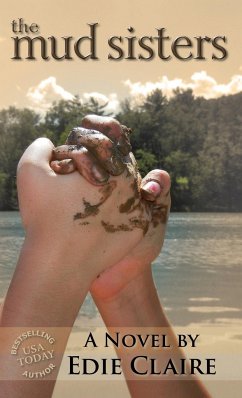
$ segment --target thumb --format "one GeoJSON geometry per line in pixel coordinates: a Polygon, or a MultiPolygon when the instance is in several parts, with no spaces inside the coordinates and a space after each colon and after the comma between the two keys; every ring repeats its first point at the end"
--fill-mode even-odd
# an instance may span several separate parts
{"type": "Polygon", "coordinates": [[[53,171],[50,166],[50,162],[52,158],[52,155],[54,147],[53,143],[48,139],[46,138],[39,138],[29,145],[29,146],[25,151],[20,160],[18,166],[18,171],[24,166],[28,165],[31,166],[36,166],[46,171],[46,172],[50,172],[53,173],[53,171]]]}
{"type": "Polygon", "coordinates": [[[157,169],[155,169],[148,173],[143,179],[141,183],[141,193],[143,198],[149,201],[154,201],[161,195],[165,195],[169,192],[170,186],[170,179],[169,175],[166,171],[157,169]]]}

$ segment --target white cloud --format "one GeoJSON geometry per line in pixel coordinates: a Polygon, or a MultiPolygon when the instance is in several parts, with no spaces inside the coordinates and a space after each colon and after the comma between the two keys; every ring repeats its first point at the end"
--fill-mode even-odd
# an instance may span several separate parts
{"type": "MultiPolygon", "coordinates": [[[[145,97],[150,93],[156,89],[160,89],[167,98],[171,98],[174,94],[174,90],[178,88],[182,90],[191,89],[193,92],[195,97],[203,97],[207,99],[213,98],[217,98],[223,95],[235,94],[242,91],[242,74],[233,75],[227,84],[218,84],[214,78],[208,75],[206,71],[200,71],[193,74],[188,82],[180,78],[170,79],[166,76],[163,76],[160,80],[153,82],[149,81],[144,83],[127,80],[123,83],[128,88],[132,104],[142,103],[145,97]]],[[[30,103],[30,107],[44,114],[54,102],[62,99],[66,100],[70,100],[74,98],[73,94],[67,91],[61,86],[57,82],[55,77],[49,77],[33,87],[29,88],[27,93],[27,97],[30,103]]],[[[105,109],[107,112],[114,113],[118,112],[120,104],[116,93],[112,93],[107,95],[97,92],[87,92],[80,95],[80,99],[84,102],[87,102],[92,97],[101,105],[107,104],[105,109]]]]}
{"type": "Polygon", "coordinates": [[[153,90],[158,89],[162,90],[163,94],[169,98],[173,96],[173,90],[179,88],[183,90],[192,89],[195,97],[201,96],[207,99],[213,98],[217,98],[223,95],[235,94],[242,91],[242,75],[234,75],[227,84],[218,84],[216,80],[212,77],[208,75],[206,71],[195,72],[191,77],[189,82],[179,78],[169,80],[168,76],[163,76],[159,81],[153,82],[147,82],[143,84],[140,82],[131,82],[130,80],[126,80],[124,83],[129,89],[131,97],[135,102],[139,101],[153,91],[153,90]]]}
{"type": "Polygon", "coordinates": [[[32,107],[33,108],[41,112],[46,112],[54,101],[57,101],[62,99],[66,100],[70,100],[74,98],[74,95],[65,90],[64,88],[57,84],[55,77],[50,77],[44,80],[43,80],[36,86],[29,88],[27,95],[32,107]]]}
{"type": "MultiPolygon", "coordinates": [[[[41,113],[46,112],[51,106],[54,101],[58,101],[62,99],[67,100],[72,100],[74,97],[74,95],[67,91],[61,86],[57,82],[55,77],[49,77],[33,87],[30,87],[27,93],[27,99],[29,100],[31,108],[41,113]]],[[[107,96],[98,92],[92,92],[88,93],[84,93],[80,98],[83,102],[87,102],[91,97],[93,98],[101,105],[107,104],[106,111],[113,113],[117,112],[119,107],[119,103],[116,93],[112,93],[107,96]]],[[[17,87],[18,91],[20,89],[17,87]]]]}
{"type": "Polygon", "coordinates": [[[201,96],[207,99],[213,98],[217,98],[223,95],[235,94],[242,91],[242,75],[234,75],[227,84],[218,84],[215,79],[211,77],[204,71],[198,72],[193,74],[191,78],[192,82],[192,88],[195,96],[201,96]]]}
{"type": "Polygon", "coordinates": [[[178,79],[169,80],[167,76],[163,76],[161,80],[156,82],[147,82],[143,84],[139,82],[133,83],[129,80],[125,80],[124,84],[129,88],[131,96],[135,96],[133,97],[140,96],[146,96],[150,93],[156,89],[158,89],[162,90],[163,94],[167,96],[169,99],[173,94],[173,90],[177,89],[178,87],[182,89],[183,89],[187,88],[182,79],[178,79]]]}
{"type": "Polygon", "coordinates": [[[119,109],[119,101],[116,93],[109,94],[107,97],[106,95],[96,92],[92,92],[88,93],[84,93],[83,95],[83,99],[86,101],[90,100],[92,98],[98,102],[98,104],[102,106],[103,105],[107,104],[105,111],[113,113],[117,112],[119,109]]]}

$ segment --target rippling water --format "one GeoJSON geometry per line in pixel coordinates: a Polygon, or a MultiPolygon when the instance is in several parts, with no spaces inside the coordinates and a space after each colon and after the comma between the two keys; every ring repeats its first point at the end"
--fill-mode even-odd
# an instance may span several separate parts
{"type": "MultiPolygon", "coordinates": [[[[185,326],[192,323],[225,324],[231,323],[236,324],[242,322],[242,214],[216,213],[173,213],[170,218],[164,248],[154,265],[154,275],[159,295],[173,324],[185,326]]],[[[18,256],[24,237],[18,212],[0,212],[0,298],[5,296],[18,256]]],[[[97,309],[88,295],[79,316],[84,315],[94,319],[97,314],[97,309]]]]}
{"type": "Polygon", "coordinates": [[[154,273],[160,297],[167,309],[169,317],[175,324],[184,325],[194,322],[212,322],[218,324],[242,320],[242,214],[202,213],[179,213],[171,215],[167,236],[163,250],[155,264],[154,273]]]}

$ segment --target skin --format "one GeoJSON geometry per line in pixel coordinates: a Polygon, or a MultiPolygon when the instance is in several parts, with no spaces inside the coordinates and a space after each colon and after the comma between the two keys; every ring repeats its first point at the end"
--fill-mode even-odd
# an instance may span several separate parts
{"type": "MultiPolygon", "coordinates": [[[[120,258],[139,242],[142,237],[142,231],[131,222],[130,212],[121,212],[120,207],[134,196],[135,205],[131,217],[140,219],[145,223],[150,223],[152,219],[151,211],[138,193],[139,177],[134,159],[128,155],[123,163],[124,171],[120,176],[110,176],[106,184],[98,187],[90,184],[76,173],[66,176],[58,176],[49,165],[45,169],[34,164],[33,158],[35,151],[39,151],[39,146],[43,143],[58,156],[63,151],[58,148],[54,150],[53,145],[48,141],[41,139],[28,148],[19,163],[18,170],[18,188],[20,208],[23,221],[27,234],[30,229],[32,234],[38,231],[42,230],[43,218],[46,211],[46,204],[51,210],[51,214],[45,218],[45,228],[53,234],[56,227],[72,235],[71,246],[78,246],[78,241],[86,242],[88,232],[93,236],[92,245],[95,245],[97,255],[101,253],[103,258],[97,268],[98,273],[111,265],[110,257],[119,250],[120,242],[126,240],[122,233],[107,236],[103,223],[109,223],[115,226],[133,224],[129,234],[129,243],[125,242],[126,248],[121,249],[120,258]],[[85,218],[89,223],[86,228],[79,228],[79,220],[85,218]],[[109,239],[108,250],[103,254],[103,248],[107,239],[109,239]],[[37,175],[39,179],[37,188],[35,180],[37,175]],[[28,196],[28,206],[24,205],[28,196]],[[110,208],[114,209],[110,216],[110,208]],[[75,185],[76,190],[71,189],[75,185]],[[34,213],[34,219],[30,218],[34,213]]],[[[100,134],[97,152],[106,166],[114,146],[110,140],[108,141],[100,134]]],[[[85,244],[86,248],[80,247],[79,252],[80,256],[86,255],[90,249],[89,244],[85,244]]],[[[76,160],[75,150],[71,150],[68,156],[73,155],[76,160]]],[[[89,135],[95,140],[97,134],[89,135]]],[[[94,147],[88,142],[86,146],[94,147]]]]}
{"type": "MultiPolygon", "coordinates": [[[[144,327],[146,333],[159,329],[161,333],[168,333],[175,348],[176,342],[174,334],[162,308],[156,290],[152,276],[151,263],[158,255],[162,247],[170,208],[170,179],[168,174],[161,170],[153,170],[142,180],[139,191],[141,196],[147,201],[146,205],[152,211],[152,220],[144,237],[134,249],[129,252],[123,259],[101,273],[91,286],[91,293],[109,331],[125,328],[127,334],[129,327],[138,328],[144,327]]],[[[130,354],[129,350],[117,350],[118,357],[122,359],[122,365],[132,398],[144,398],[148,396],[160,398],[186,398],[190,395],[194,398],[209,398],[209,394],[204,387],[195,377],[191,380],[163,381],[151,376],[148,381],[141,380],[130,375],[128,370],[129,366],[130,354]]],[[[120,206],[119,211],[129,213],[135,206],[134,196],[120,206]]],[[[85,118],[85,127],[92,128],[98,128],[98,120],[93,116],[85,118]]],[[[176,347],[169,355],[175,359],[184,357],[183,352],[176,347]]],[[[109,138],[115,142],[117,125],[116,123],[112,138],[112,129],[108,129],[109,138]]],[[[161,350],[159,359],[164,360],[166,354],[161,350]]],[[[105,125],[106,120],[101,124],[103,133],[105,130],[105,125]]]]}
{"type": "MultiPolygon", "coordinates": [[[[82,122],[82,127],[74,128],[69,135],[65,145],[56,148],[53,153],[55,159],[51,163],[51,167],[58,173],[64,174],[66,169],[66,161],[71,167],[70,172],[76,169],[92,184],[102,184],[107,182],[107,175],[119,175],[125,171],[126,179],[133,175],[133,182],[129,185],[133,191],[132,195],[123,203],[119,207],[120,213],[132,215],[127,222],[116,225],[109,221],[103,220],[101,223],[106,232],[131,231],[135,228],[141,229],[144,236],[149,229],[150,221],[153,227],[158,227],[160,223],[166,224],[169,211],[170,196],[168,191],[167,203],[163,203],[155,202],[155,190],[159,191],[161,182],[155,171],[144,180],[147,185],[146,189],[141,188],[141,177],[139,173],[136,161],[131,151],[131,145],[129,139],[131,130],[125,126],[120,125],[115,119],[108,117],[102,117],[94,115],[89,115],[84,118],[82,122]],[[100,177],[105,175],[105,179],[99,178],[99,181],[93,174],[93,165],[98,170],[100,177]],[[151,220],[146,219],[148,214],[151,214],[151,220]],[[141,198],[147,199],[142,201],[141,198]]],[[[74,218],[85,218],[89,216],[98,214],[99,208],[106,199],[102,198],[100,202],[92,205],[84,199],[85,210],[84,213],[79,212],[74,218]]]]}
{"type": "MultiPolygon", "coordinates": [[[[4,366],[0,369],[2,378],[12,376],[14,380],[2,382],[1,393],[4,398],[31,397],[51,397],[61,360],[71,329],[81,305],[91,284],[104,269],[111,266],[114,258],[121,260],[143,237],[143,231],[138,227],[126,232],[120,231],[111,234],[105,231],[101,221],[112,223],[114,226],[122,224],[129,225],[129,215],[118,210],[134,193],[134,186],[137,182],[136,175],[126,171],[119,176],[111,176],[105,187],[92,185],[76,172],[66,175],[57,175],[50,166],[53,155],[53,144],[44,138],[37,140],[27,148],[18,165],[17,180],[20,209],[22,220],[26,235],[25,240],[13,278],[1,309],[0,325],[1,339],[5,353],[4,366]],[[31,383],[21,379],[21,369],[10,353],[14,338],[19,335],[20,326],[25,330],[33,327],[51,329],[57,341],[55,363],[56,367],[51,378],[31,383]],[[81,220],[74,215],[86,212],[86,202],[93,206],[99,205],[97,215],[88,214],[84,221],[89,223],[82,226],[81,220]]],[[[143,217],[145,221],[151,222],[151,213],[144,212],[143,217]]],[[[132,216],[139,217],[139,209],[135,209],[132,216]]],[[[35,372],[35,366],[31,367],[31,371],[35,372]]],[[[141,199],[136,198],[138,204],[141,199]]],[[[36,343],[41,343],[37,338],[36,343]]]]}
{"type": "MultiPolygon", "coordinates": [[[[72,326],[79,309],[90,286],[99,309],[108,327],[117,326],[160,326],[165,322],[151,277],[150,262],[160,250],[164,236],[164,231],[170,205],[169,186],[169,176],[164,172],[154,170],[140,186],[136,168],[131,159],[126,165],[122,175],[109,177],[107,191],[100,190],[100,186],[92,186],[75,172],[67,176],[59,176],[49,167],[53,156],[53,144],[45,139],[39,139],[28,148],[20,161],[18,169],[18,190],[22,220],[26,231],[26,239],[8,292],[2,310],[0,322],[6,353],[3,371],[8,375],[15,375],[16,381],[2,382],[1,393],[8,398],[16,398],[21,396],[50,397],[52,393],[61,358],[61,353],[56,359],[56,367],[53,380],[37,381],[33,383],[17,380],[19,369],[9,354],[14,337],[6,327],[18,327],[31,328],[36,326],[46,328],[58,326],[54,331],[57,342],[57,352],[63,352],[72,326]],[[106,231],[101,222],[108,222],[116,228],[121,225],[130,226],[131,212],[133,217],[142,217],[148,224],[146,234],[135,224],[132,229],[125,232],[119,229],[111,234],[106,231]],[[142,192],[149,196],[150,206],[141,199],[142,192]],[[80,213],[85,215],[85,226],[76,215],[80,213]],[[96,207],[95,214],[89,212],[90,206],[96,207]],[[111,261],[116,258],[116,265],[111,261]]],[[[174,383],[169,383],[167,388],[164,383],[154,381],[150,384],[127,380],[132,397],[145,397],[149,394],[153,397],[187,397],[191,391],[193,397],[205,397],[197,382],[185,388],[180,385],[174,390],[174,383]]],[[[64,160],[66,169],[83,169],[75,154],[71,160],[64,160]]],[[[119,354],[123,357],[124,368],[129,355],[125,351],[119,354]]],[[[98,149],[103,154],[108,153],[107,148],[100,148],[102,140],[98,149]]],[[[63,170],[63,165],[59,162],[59,170],[63,170]]]]}

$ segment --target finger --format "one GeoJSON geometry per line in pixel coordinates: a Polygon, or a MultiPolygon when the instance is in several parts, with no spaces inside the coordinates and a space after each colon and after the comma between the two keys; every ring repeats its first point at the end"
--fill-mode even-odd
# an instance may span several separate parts
{"type": "Polygon", "coordinates": [[[69,174],[76,170],[76,167],[73,160],[71,159],[65,159],[63,160],[57,160],[51,161],[50,165],[53,170],[58,174],[69,174]]]}
{"type": "Polygon", "coordinates": [[[81,125],[87,129],[91,129],[99,131],[111,139],[117,146],[123,155],[127,155],[132,150],[129,138],[131,130],[125,126],[121,125],[117,120],[111,117],[107,117],[95,115],[88,115],[83,118],[81,125]]]}
{"type": "Polygon", "coordinates": [[[29,146],[25,151],[19,162],[18,167],[19,170],[22,166],[27,164],[39,167],[40,168],[44,169],[47,171],[52,171],[51,167],[50,166],[50,162],[52,157],[52,153],[54,146],[52,142],[49,139],[45,138],[38,138],[31,144],[29,146]]]}
{"type": "Polygon", "coordinates": [[[141,194],[143,198],[152,203],[152,226],[155,228],[162,224],[166,225],[169,215],[171,201],[170,196],[170,179],[169,175],[166,171],[162,170],[156,169],[147,174],[145,178],[142,180],[141,187],[141,194]]]}
{"type": "Polygon", "coordinates": [[[107,182],[109,178],[109,174],[100,166],[95,158],[86,148],[78,146],[72,145],[63,145],[58,147],[53,150],[53,155],[55,160],[62,161],[66,159],[71,159],[73,162],[75,167],[84,178],[91,183],[95,185],[101,185],[107,182]]]}
{"type": "Polygon", "coordinates": [[[91,151],[101,164],[103,168],[107,170],[111,175],[119,175],[125,170],[125,165],[121,159],[116,148],[111,140],[103,134],[98,131],[94,130],[89,130],[81,127],[77,127],[72,130],[67,139],[66,143],[69,145],[84,146],[90,151],[91,151]]]}
{"type": "Polygon", "coordinates": [[[168,195],[170,190],[170,177],[168,173],[166,171],[157,169],[148,173],[144,178],[141,183],[141,194],[144,199],[158,203],[163,197],[168,195]]]}

